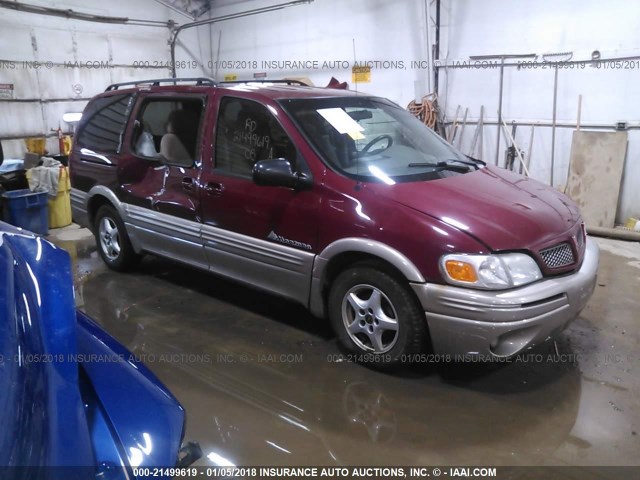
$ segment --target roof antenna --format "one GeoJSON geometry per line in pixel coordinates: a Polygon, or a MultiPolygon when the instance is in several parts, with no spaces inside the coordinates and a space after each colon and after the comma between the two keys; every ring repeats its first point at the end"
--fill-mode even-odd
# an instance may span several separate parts
{"type": "MultiPolygon", "coordinates": [[[[359,169],[360,164],[359,157],[359,153],[356,146],[355,156],[356,154],[356,173],[357,181],[355,186],[355,190],[358,191],[362,188],[362,183],[360,178],[359,169]]],[[[352,38],[353,48],[354,64],[352,68],[352,73],[356,69],[357,65],[356,46],[355,38],[352,38]]],[[[357,74],[352,75],[352,79],[355,86],[355,90],[357,96],[358,94],[358,78],[357,74]]]]}
{"type": "MultiPolygon", "coordinates": [[[[355,42],[355,38],[352,39],[353,44],[353,48],[354,64],[352,69],[352,73],[357,66],[356,46],[355,42]]],[[[356,74],[357,75],[353,75],[353,82],[354,80],[356,94],[358,94],[358,75],[356,74]]]]}

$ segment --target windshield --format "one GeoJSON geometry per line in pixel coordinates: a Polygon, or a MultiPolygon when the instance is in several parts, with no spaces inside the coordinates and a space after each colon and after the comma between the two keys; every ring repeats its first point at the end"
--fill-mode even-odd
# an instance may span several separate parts
{"type": "Polygon", "coordinates": [[[485,164],[462,154],[406,111],[386,100],[377,98],[341,97],[340,98],[296,99],[282,101],[283,106],[297,122],[330,168],[346,176],[362,181],[383,182],[389,184],[404,182],[429,180],[464,174],[478,169],[485,164]]]}

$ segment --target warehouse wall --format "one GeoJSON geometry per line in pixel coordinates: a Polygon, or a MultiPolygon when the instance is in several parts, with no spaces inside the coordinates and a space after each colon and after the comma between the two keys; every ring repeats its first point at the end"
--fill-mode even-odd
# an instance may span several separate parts
{"type": "MultiPolygon", "coordinates": [[[[256,73],[266,73],[270,79],[291,76],[308,76],[318,85],[325,85],[332,76],[351,82],[351,67],[354,62],[353,39],[358,60],[393,61],[395,65],[373,69],[371,82],[358,85],[360,90],[386,96],[402,105],[430,91],[425,63],[429,60],[427,44],[434,44],[435,0],[316,0],[309,5],[298,6],[267,14],[219,23],[211,27],[212,58],[216,68],[209,73],[222,81],[227,74],[250,79],[256,73]],[[286,61],[318,61],[320,65],[304,65],[311,68],[277,68],[286,61]],[[323,61],[346,62],[347,69],[335,65],[322,69],[323,61]],[[425,27],[426,9],[431,9],[428,42],[425,27]]],[[[603,58],[640,54],[640,32],[633,21],[640,16],[640,4],[616,0],[604,3],[595,0],[541,1],[534,4],[504,0],[442,0],[440,59],[449,63],[469,61],[469,56],[511,53],[550,53],[572,51],[574,60],[591,58],[591,52],[598,48],[603,58]]],[[[620,120],[639,127],[637,107],[640,103],[640,91],[637,87],[640,64],[631,62],[624,68],[585,68],[564,69],[559,72],[557,118],[558,123],[576,122],[578,95],[583,94],[582,123],[611,125],[620,120]]],[[[533,145],[529,145],[531,126],[520,127],[515,138],[522,149],[532,151],[531,176],[550,183],[551,128],[541,124],[552,122],[553,69],[539,67],[526,69],[506,68],[504,82],[503,117],[508,121],[541,123],[536,127],[533,145]]],[[[454,116],[457,106],[461,105],[460,121],[465,109],[469,107],[469,122],[477,120],[481,105],[485,106],[485,122],[497,122],[499,69],[494,67],[447,69],[440,70],[440,101],[450,121],[454,116]]],[[[618,217],[620,221],[631,215],[640,215],[640,189],[634,188],[640,181],[640,134],[638,130],[629,130],[629,146],[618,217]]],[[[554,183],[560,189],[566,180],[573,128],[558,128],[556,132],[554,183]]],[[[218,0],[213,6],[213,17],[284,1],[218,0]]],[[[496,125],[485,125],[482,158],[494,163],[496,150],[496,125]]],[[[468,153],[475,125],[468,125],[459,139],[462,150],[468,153]]],[[[499,151],[500,164],[504,163],[504,150],[507,145],[503,135],[499,151]]]]}
{"type": "MultiPolygon", "coordinates": [[[[61,121],[64,113],[82,111],[88,99],[113,82],[170,76],[170,52],[168,44],[170,33],[169,28],[105,24],[0,9],[0,84],[14,84],[13,99],[0,99],[0,133],[6,157],[22,158],[25,148],[23,137],[49,135],[46,148],[53,153],[58,153],[57,139],[51,131],[60,125],[66,133],[71,129],[61,121]]],[[[28,0],[33,4],[62,9],[72,9],[79,12],[136,19],[167,21],[171,19],[179,23],[187,23],[189,19],[151,0],[128,1],[124,0],[112,0],[102,3],[77,0],[47,1],[28,0]]],[[[177,55],[183,60],[208,56],[208,52],[202,53],[197,31],[188,31],[182,36],[177,55]]],[[[203,73],[200,67],[180,73],[203,73]]]]}
{"type": "MultiPolygon", "coordinates": [[[[351,83],[353,62],[380,62],[372,71],[371,82],[358,85],[359,90],[386,95],[394,101],[405,103],[414,97],[416,81],[420,82],[419,91],[426,93],[426,61],[420,69],[411,69],[411,61],[426,60],[427,51],[424,31],[425,15],[425,3],[420,0],[315,0],[314,2],[273,12],[214,24],[212,30],[213,75],[221,81],[228,75],[236,75],[240,79],[251,79],[255,73],[267,74],[267,78],[277,79],[286,76],[302,76],[310,78],[316,85],[325,86],[334,75],[338,80],[351,83]],[[289,66],[284,62],[297,62],[303,64],[289,66]]],[[[217,17],[279,3],[286,3],[286,0],[219,0],[212,5],[212,16],[217,17]]]]}
{"type": "MultiPolygon", "coordinates": [[[[429,46],[434,40],[435,1],[424,0],[316,0],[309,4],[187,30],[179,36],[177,61],[187,61],[188,68],[178,68],[178,76],[209,75],[221,80],[232,74],[242,79],[265,73],[269,79],[303,75],[324,86],[332,76],[352,84],[351,69],[355,63],[374,62],[370,81],[356,85],[359,90],[382,95],[403,105],[433,89],[428,70],[429,46]],[[426,26],[427,8],[433,20],[426,26]]],[[[15,84],[14,101],[0,100],[0,138],[17,138],[3,141],[7,156],[22,156],[25,144],[20,137],[50,134],[66,111],[81,111],[87,99],[113,82],[169,75],[169,29],[110,25],[0,10],[0,83],[15,84]]],[[[506,0],[442,0],[441,60],[449,66],[467,61],[470,55],[573,51],[573,60],[588,60],[596,48],[603,58],[640,55],[640,33],[632,21],[640,15],[640,4],[616,0],[603,4],[594,0],[540,1],[535,6],[506,0]]],[[[582,124],[612,125],[619,120],[638,128],[637,106],[640,102],[640,89],[636,88],[640,65],[637,61],[607,68],[578,67],[559,71],[557,122],[576,123],[578,94],[583,94],[582,124]]],[[[530,126],[518,128],[516,140],[522,149],[532,151],[531,172],[534,177],[549,183],[550,175],[553,69],[539,67],[505,69],[503,108],[504,120],[537,123],[533,145],[529,146],[530,126]]],[[[485,119],[489,124],[497,119],[499,68],[490,65],[484,68],[448,68],[440,70],[440,102],[450,121],[458,108],[469,109],[469,122],[477,120],[481,104],[485,106],[485,119]]],[[[189,20],[152,0],[110,0],[108,5],[77,0],[41,1],[31,3],[98,14],[185,23],[189,20]]],[[[640,215],[640,189],[634,188],[640,181],[640,130],[629,130],[629,146],[617,219],[640,215]]],[[[554,185],[565,184],[573,128],[557,128],[554,185]]],[[[216,0],[209,15],[215,17],[287,1],[283,0],[216,0]]],[[[496,151],[496,125],[485,125],[482,158],[493,163],[496,151]]],[[[476,126],[469,124],[459,139],[461,148],[467,152],[476,126]]],[[[58,152],[56,139],[48,138],[49,151],[58,152]]],[[[499,150],[500,163],[504,162],[504,135],[499,150]]]]}
{"type": "MultiPolygon", "coordinates": [[[[601,59],[640,55],[640,34],[635,19],[640,18],[640,3],[617,0],[604,3],[596,0],[541,1],[532,3],[503,0],[485,0],[479,3],[469,0],[443,1],[445,18],[442,24],[443,45],[441,58],[447,57],[448,63],[469,61],[469,56],[503,54],[573,52],[572,60],[590,60],[593,50],[600,50],[601,59]]],[[[579,94],[583,96],[581,123],[612,126],[619,120],[640,128],[640,90],[637,86],[640,75],[640,59],[623,62],[601,64],[599,69],[587,62],[558,70],[557,122],[576,124],[579,94]]],[[[552,120],[554,68],[544,68],[539,57],[534,68],[506,68],[504,79],[503,116],[506,121],[548,123],[552,120]]],[[[447,116],[452,119],[458,106],[469,109],[469,118],[477,119],[481,105],[485,105],[485,118],[496,121],[498,107],[499,69],[494,67],[462,68],[441,70],[441,94],[446,100],[447,116]]],[[[620,223],[630,216],[640,216],[640,130],[632,129],[629,133],[629,144],[617,218],[620,223]]],[[[526,152],[532,148],[531,175],[550,183],[551,128],[547,126],[536,127],[533,146],[529,145],[531,127],[518,127],[516,141],[526,152]]],[[[566,183],[573,128],[557,128],[556,136],[554,184],[559,187],[566,183]]],[[[495,127],[484,128],[484,159],[494,162],[497,134],[495,127]]],[[[468,126],[462,141],[462,150],[468,149],[474,130],[468,126]]],[[[499,161],[504,162],[505,140],[503,135],[499,161]]]]}

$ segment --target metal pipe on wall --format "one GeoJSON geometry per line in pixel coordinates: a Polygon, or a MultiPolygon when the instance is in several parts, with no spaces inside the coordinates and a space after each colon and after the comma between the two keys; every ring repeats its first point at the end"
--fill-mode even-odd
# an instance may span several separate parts
{"type": "Polygon", "coordinates": [[[189,20],[194,21],[196,17],[193,16],[178,8],[167,1],[163,0],[155,0],[156,2],[177,13],[185,17],[191,19],[189,20]]]}
{"type": "MultiPolygon", "coordinates": [[[[580,123],[580,128],[590,129],[619,130],[616,124],[595,123],[587,124],[580,123]]],[[[519,126],[551,127],[554,125],[550,122],[540,121],[526,121],[512,120],[519,126]]],[[[577,123],[563,122],[556,122],[556,128],[577,128],[578,124],[577,123]]],[[[631,125],[627,124],[625,130],[640,130],[640,124],[636,125],[631,125]]],[[[499,125],[498,121],[489,121],[483,120],[482,124],[486,126],[499,125]]],[[[481,122],[477,120],[468,120],[466,125],[477,125],[481,122]]],[[[444,123],[447,125],[451,125],[455,122],[449,121],[444,123]]]]}
{"type": "MultiPolygon", "coordinates": [[[[518,58],[522,59],[527,58],[533,58],[537,56],[536,54],[500,54],[496,55],[490,55],[470,56],[470,60],[479,60],[500,59],[499,95],[498,104],[498,125],[500,125],[502,121],[503,86],[505,61],[508,58],[518,58]]],[[[500,145],[501,137],[501,128],[498,127],[495,160],[495,166],[499,164],[500,145]]]]}
{"type": "Polygon", "coordinates": [[[429,23],[430,21],[430,0],[424,0],[425,12],[425,31],[426,43],[427,63],[428,67],[427,72],[427,92],[431,94],[432,76],[432,71],[433,73],[431,58],[430,33],[429,23]]]}
{"type": "Polygon", "coordinates": [[[175,57],[175,48],[178,37],[181,32],[186,29],[220,22],[250,16],[266,13],[294,6],[311,3],[315,0],[295,0],[288,2],[269,6],[232,14],[224,15],[219,17],[215,17],[194,22],[181,25],[174,30],[170,44],[171,56],[171,66],[172,76],[176,78],[175,57]]]}
{"type": "MultiPolygon", "coordinates": [[[[498,116],[498,124],[503,123],[502,115],[503,93],[504,71],[504,65],[505,59],[503,56],[501,59],[500,71],[499,88],[498,116]]],[[[497,128],[496,152],[495,159],[495,165],[498,166],[499,162],[500,145],[501,137],[501,128],[497,128]]]]}
{"type": "MultiPolygon", "coordinates": [[[[12,135],[0,136],[0,140],[20,140],[28,138],[37,137],[42,137],[49,138],[58,137],[59,134],[56,132],[54,133],[35,133],[16,135],[12,135]]],[[[74,131],[62,131],[62,135],[73,135],[74,131]]]]}
{"type": "Polygon", "coordinates": [[[608,238],[612,238],[622,240],[640,242],[640,232],[632,231],[627,230],[618,228],[594,227],[587,226],[587,231],[589,235],[608,238]]]}
{"type": "Polygon", "coordinates": [[[550,170],[550,184],[553,188],[554,182],[555,151],[556,134],[557,106],[557,96],[558,74],[558,68],[556,64],[554,75],[553,107],[552,122],[552,132],[551,147],[550,170]]]}
{"type": "Polygon", "coordinates": [[[125,17],[116,17],[90,14],[79,12],[69,9],[62,9],[22,3],[16,1],[0,0],[0,8],[4,8],[26,13],[31,13],[65,18],[69,19],[94,22],[99,23],[143,26],[162,27],[173,28],[176,22],[170,21],[161,21],[138,19],[132,19],[125,17]]]}
{"type": "MultiPolygon", "coordinates": [[[[606,58],[601,58],[597,60],[590,59],[576,60],[561,60],[562,65],[583,64],[593,65],[597,69],[599,64],[606,64],[607,62],[640,60],[640,55],[625,55],[621,56],[606,58]]],[[[464,59],[455,59],[447,60],[445,63],[435,62],[433,67],[437,70],[442,69],[454,69],[458,68],[465,69],[469,68],[468,62],[465,63],[466,58],[464,59]]],[[[500,58],[500,55],[483,55],[479,56],[470,56],[469,59],[488,59],[492,58],[496,59],[500,58]]],[[[505,61],[505,67],[515,67],[522,68],[522,63],[505,61]]],[[[534,54],[533,56],[539,56],[534,54]]]]}
{"type": "MultiPolygon", "coordinates": [[[[434,60],[434,64],[439,61],[440,45],[440,25],[441,19],[440,15],[441,7],[441,0],[436,0],[436,14],[435,37],[434,53],[433,56],[434,60]]],[[[434,91],[437,99],[439,95],[439,69],[436,65],[434,72],[434,91]]]]}

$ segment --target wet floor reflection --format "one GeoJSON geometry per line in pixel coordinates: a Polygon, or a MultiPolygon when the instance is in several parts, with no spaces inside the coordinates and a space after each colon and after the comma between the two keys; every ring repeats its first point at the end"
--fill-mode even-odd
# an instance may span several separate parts
{"type": "MultiPolygon", "coordinates": [[[[137,355],[166,383],[188,411],[187,439],[199,441],[206,456],[198,464],[273,465],[326,465],[455,464],[526,465],[589,463],[589,451],[595,449],[616,464],[624,464],[627,453],[638,449],[637,437],[624,433],[617,445],[594,441],[585,410],[608,419],[614,412],[605,401],[610,390],[598,383],[591,385],[593,353],[584,339],[599,350],[604,332],[590,329],[594,319],[586,313],[553,345],[534,351],[539,356],[501,366],[434,367],[426,364],[390,375],[340,360],[340,351],[328,327],[310,316],[302,307],[161,259],[145,259],[137,272],[125,275],[108,271],[101,263],[90,241],[76,247],[76,288],[80,306],[137,355]]],[[[637,410],[626,418],[627,425],[638,421],[637,410]]]]}

